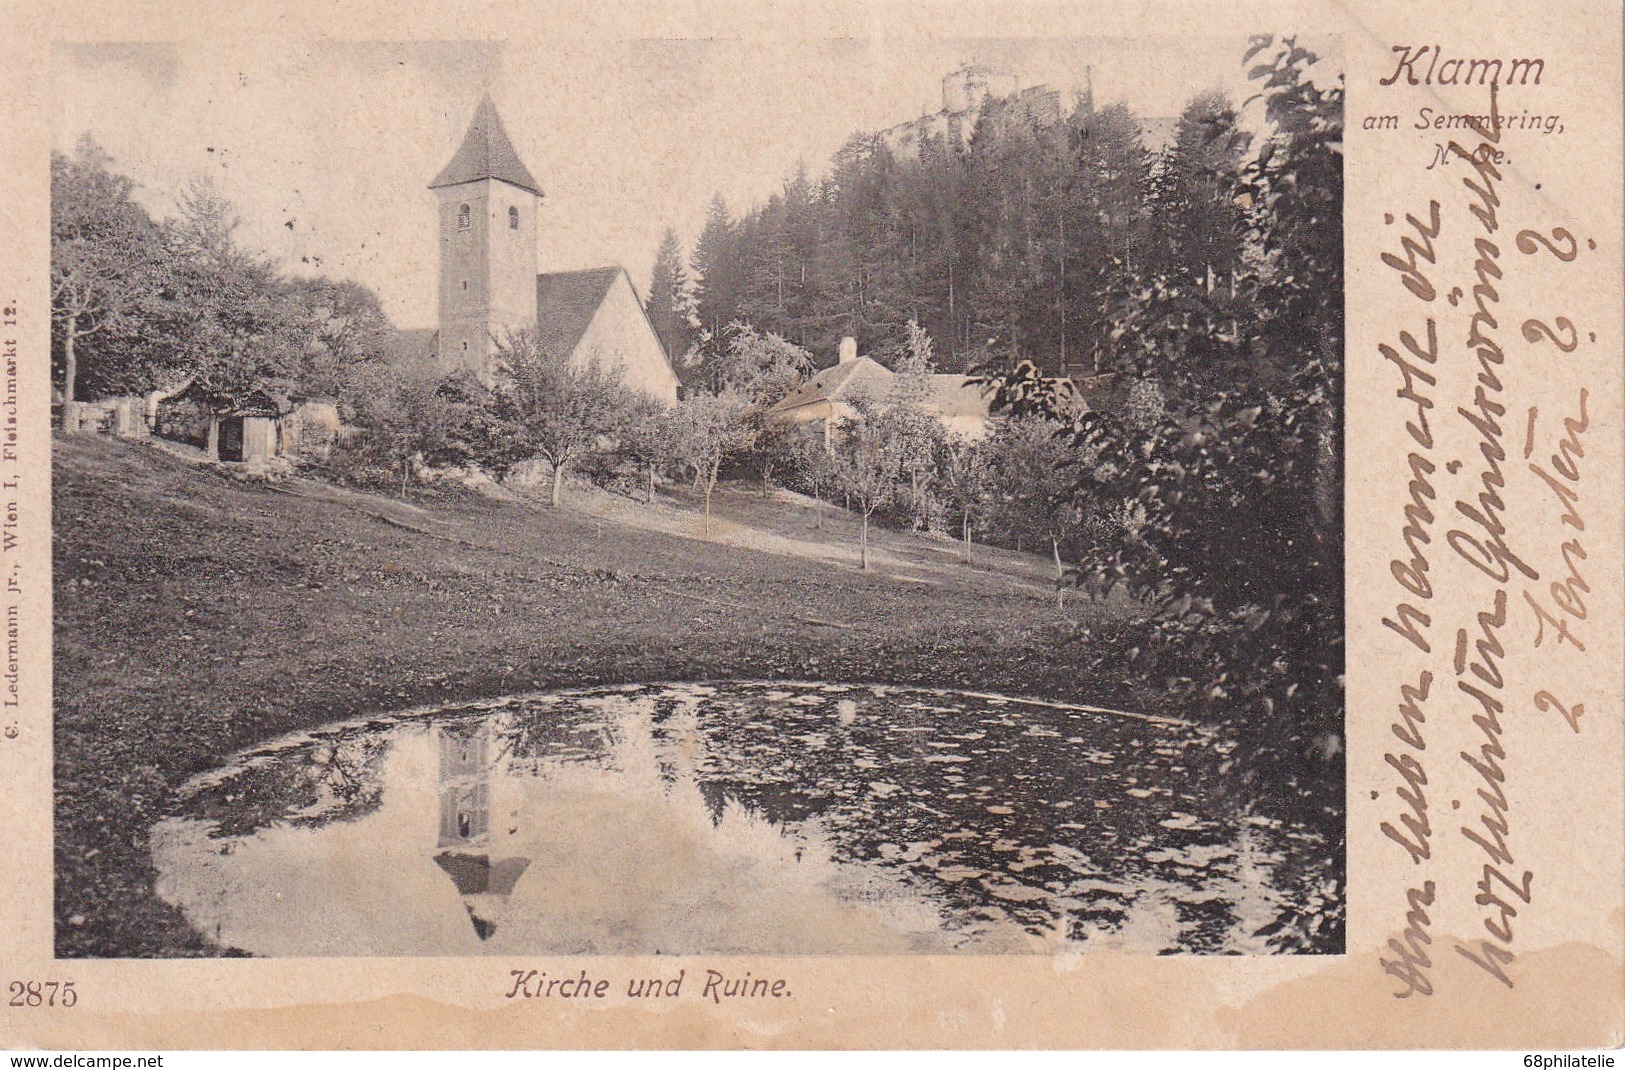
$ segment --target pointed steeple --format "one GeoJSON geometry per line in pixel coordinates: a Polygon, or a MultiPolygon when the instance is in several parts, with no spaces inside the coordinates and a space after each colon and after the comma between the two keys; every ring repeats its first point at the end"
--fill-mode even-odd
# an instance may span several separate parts
{"type": "Polygon", "coordinates": [[[463,141],[453,158],[428,186],[433,189],[489,179],[500,180],[540,196],[542,191],[510,142],[489,93],[482,97],[463,141]]]}

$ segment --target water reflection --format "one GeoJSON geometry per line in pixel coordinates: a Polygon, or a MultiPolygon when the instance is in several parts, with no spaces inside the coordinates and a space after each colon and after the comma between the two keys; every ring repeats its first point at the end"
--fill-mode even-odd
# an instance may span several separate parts
{"type": "Polygon", "coordinates": [[[488,940],[495,931],[495,917],[500,913],[532,859],[520,854],[492,856],[491,850],[518,849],[511,841],[517,834],[517,826],[509,829],[501,848],[494,848],[490,824],[490,780],[492,765],[489,754],[491,723],[483,721],[472,725],[441,726],[434,729],[439,743],[439,832],[435,862],[451,879],[463,901],[478,938],[488,940]]]}
{"type": "Polygon", "coordinates": [[[1183,723],[961,693],[834,685],[733,684],[641,686],[533,696],[409,717],[343,724],[277,741],[188,786],[181,808],[152,831],[159,892],[217,944],[262,955],[1029,952],[1101,947],[1148,953],[1269,951],[1259,934],[1324,878],[1332,862],[1318,837],[1260,820],[1242,825],[1216,819],[1202,794],[1222,747],[1183,723]]]}

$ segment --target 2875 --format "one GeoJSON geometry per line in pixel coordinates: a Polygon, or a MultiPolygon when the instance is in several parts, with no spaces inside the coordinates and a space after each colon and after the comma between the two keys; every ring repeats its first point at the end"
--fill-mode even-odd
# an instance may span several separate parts
{"type": "Polygon", "coordinates": [[[23,981],[13,980],[8,983],[7,989],[10,996],[8,1005],[13,1008],[74,1007],[79,1000],[72,981],[23,981]]]}

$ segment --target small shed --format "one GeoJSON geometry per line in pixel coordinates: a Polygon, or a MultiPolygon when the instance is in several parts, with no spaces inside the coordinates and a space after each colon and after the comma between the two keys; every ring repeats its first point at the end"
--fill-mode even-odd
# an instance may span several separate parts
{"type": "Polygon", "coordinates": [[[208,452],[220,461],[249,463],[270,459],[286,452],[284,420],[293,409],[287,399],[261,387],[250,392],[228,407],[216,410],[210,423],[208,452]]]}
{"type": "Polygon", "coordinates": [[[285,454],[293,442],[287,420],[294,409],[288,398],[261,386],[239,395],[211,389],[193,377],[172,388],[154,391],[146,399],[146,419],[154,436],[199,447],[212,459],[237,463],[254,463],[285,454]]]}

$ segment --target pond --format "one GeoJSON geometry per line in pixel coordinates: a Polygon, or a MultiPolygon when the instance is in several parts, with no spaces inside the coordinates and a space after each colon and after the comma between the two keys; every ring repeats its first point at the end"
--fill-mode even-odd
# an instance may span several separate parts
{"type": "Polygon", "coordinates": [[[973,693],[869,685],[730,683],[623,686],[533,695],[338,724],[276,740],[186,784],[176,810],[152,830],[158,892],[218,947],[267,956],[734,953],[775,954],[1011,953],[1106,949],[1135,953],[1270,953],[1269,933],[1289,911],[1306,909],[1336,867],[1321,837],[1262,817],[1234,819],[1208,795],[1228,745],[1184,721],[973,693]]]}

